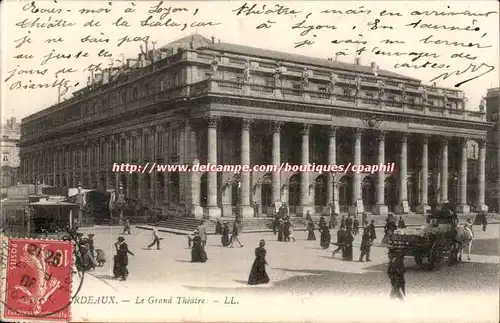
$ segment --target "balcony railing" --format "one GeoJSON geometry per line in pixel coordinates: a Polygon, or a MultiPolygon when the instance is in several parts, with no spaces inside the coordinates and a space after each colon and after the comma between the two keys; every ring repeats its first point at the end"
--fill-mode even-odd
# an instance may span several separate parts
{"type": "MultiPolygon", "coordinates": [[[[466,120],[482,122],[486,121],[486,114],[482,112],[433,106],[422,103],[419,97],[415,103],[405,102],[399,102],[392,100],[382,100],[371,97],[357,97],[335,93],[328,93],[323,90],[315,90],[296,88],[264,85],[260,84],[245,83],[240,80],[220,80],[211,78],[193,84],[167,89],[125,104],[118,104],[111,107],[104,113],[87,116],[43,130],[45,134],[57,133],[64,130],[110,118],[122,113],[139,110],[155,103],[208,94],[236,94],[241,96],[262,97],[268,99],[274,98],[279,99],[284,99],[294,102],[307,102],[313,104],[327,104],[333,106],[337,105],[343,107],[371,109],[379,111],[386,109],[390,111],[395,108],[404,110],[402,112],[418,115],[428,115],[460,120],[466,120]]],[[[28,140],[38,137],[39,133],[23,136],[23,140],[28,140]]]]}

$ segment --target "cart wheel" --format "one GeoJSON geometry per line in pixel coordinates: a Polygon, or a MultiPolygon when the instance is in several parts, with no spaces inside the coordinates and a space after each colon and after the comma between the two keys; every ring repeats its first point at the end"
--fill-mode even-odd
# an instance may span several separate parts
{"type": "Polygon", "coordinates": [[[414,257],[415,263],[419,266],[421,266],[423,262],[423,261],[422,257],[423,258],[421,255],[417,255],[414,257]]]}

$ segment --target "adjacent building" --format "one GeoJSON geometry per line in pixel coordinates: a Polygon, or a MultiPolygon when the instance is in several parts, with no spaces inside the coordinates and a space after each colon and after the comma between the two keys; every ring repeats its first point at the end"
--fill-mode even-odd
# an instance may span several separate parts
{"type": "Polygon", "coordinates": [[[458,203],[460,213],[487,208],[485,200],[486,137],[491,126],[484,111],[465,110],[464,95],[461,91],[424,85],[420,80],[377,68],[376,62],[364,67],[359,60],[352,64],[331,59],[322,59],[215,41],[193,34],[158,49],[146,50],[122,67],[104,70],[90,79],[87,87],[74,93],[73,98],[22,119],[21,161],[23,181],[30,183],[39,181],[50,185],[76,187],[80,180],[85,188],[115,188],[123,183],[127,197],[140,200],[157,207],[182,209],[194,217],[232,216],[238,211],[245,217],[254,216],[252,206],[258,205],[263,214],[271,215],[274,209],[284,204],[297,216],[331,211],[356,213],[369,212],[378,214],[424,212],[434,205],[448,201],[458,203]],[[209,173],[111,172],[114,162],[134,163],[149,167],[153,164],[278,164],[378,164],[397,162],[396,172],[368,174],[355,173],[333,174],[298,172],[209,173]],[[477,147],[477,159],[472,170],[469,147],[477,147]]]}
{"type": "Polygon", "coordinates": [[[498,212],[500,209],[500,134],[500,121],[499,117],[500,109],[500,88],[492,88],[487,90],[487,93],[481,104],[481,109],[486,108],[487,120],[493,123],[494,127],[489,130],[488,134],[487,171],[487,204],[491,206],[493,210],[498,212]]]}
{"type": "Polygon", "coordinates": [[[18,181],[18,172],[20,163],[19,150],[19,145],[21,134],[20,125],[15,118],[11,118],[2,125],[0,130],[1,136],[0,144],[1,154],[1,187],[5,188],[16,185],[18,181]]]}

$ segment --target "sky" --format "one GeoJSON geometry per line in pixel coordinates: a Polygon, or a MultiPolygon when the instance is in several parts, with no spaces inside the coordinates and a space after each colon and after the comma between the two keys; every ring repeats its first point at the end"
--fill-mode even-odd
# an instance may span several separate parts
{"type": "Polygon", "coordinates": [[[46,108],[58,101],[58,87],[26,90],[18,89],[27,84],[52,84],[65,78],[72,90],[61,99],[68,99],[71,93],[86,84],[90,73],[84,70],[91,64],[107,64],[122,57],[136,59],[142,39],[147,38],[159,47],[177,39],[195,33],[224,42],[263,48],[321,58],[334,57],[337,51],[347,54],[338,56],[339,61],[354,62],[356,50],[365,49],[360,56],[361,64],[368,65],[374,60],[380,68],[420,79],[427,85],[434,78],[445,72],[453,74],[448,78],[435,80],[437,86],[449,87],[494,68],[491,72],[460,86],[468,99],[466,109],[478,110],[479,103],[488,88],[499,86],[499,30],[498,1],[458,1],[452,2],[430,1],[373,1],[369,2],[333,1],[254,2],[222,1],[199,2],[119,1],[23,1],[7,0],[2,3],[1,20],[1,73],[2,78],[1,113],[2,119],[13,117],[20,119],[46,108]],[[423,65],[427,60],[444,68],[395,68],[395,64],[423,65]],[[150,17],[149,24],[168,21],[169,26],[141,26],[141,22],[150,17]],[[44,56],[62,54],[71,58],[51,59],[43,65],[44,56]],[[112,25],[120,16],[130,27],[112,25]],[[112,58],[102,58],[97,55],[102,49],[112,54],[112,58]],[[44,22],[59,23],[57,28],[39,27],[44,22]],[[106,43],[84,41],[92,38],[109,39],[106,43]],[[435,16],[432,10],[456,14],[435,16]],[[74,58],[80,51],[89,53],[87,57],[74,58]],[[246,9],[255,5],[251,14],[248,10],[237,11],[246,4],[246,9]],[[265,14],[254,14],[255,10],[273,10],[265,14]],[[82,27],[92,21],[95,26],[98,20],[100,26],[82,27]],[[386,44],[386,39],[405,43],[386,44]],[[97,10],[101,12],[85,13],[82,9],[97,10]],[[30,37],[30,42],[21,43],[24,36],[30,37]],[[412,62],[417,56],[408,53],[421,53],[421,57],[412,62]],[[74,23],[74,26],[60,27],[65,23],[74,23]],[[427,44],[420,40],[429,36],[427,44]],[[308,43],[296,48],[298,43],[308,43]],[[391,56],[379,54],[391,52],[391,56]],[[420,14],[426,10],[430,15],[420,14]],[[119,46],[124,37],[129,37],[119,46]],[[347,10],[357,10],[357,14],[347,10]],[[430,43],[440,40],[440,44],[430,43]]]}

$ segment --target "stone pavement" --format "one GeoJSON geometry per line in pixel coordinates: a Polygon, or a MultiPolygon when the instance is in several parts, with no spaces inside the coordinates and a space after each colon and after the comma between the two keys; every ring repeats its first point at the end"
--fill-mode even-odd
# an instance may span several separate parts
{"type": "MultiPolygon", "coordinates": [[[[264,321],[289,319],[320,322],[315,315],[307,317],[306,313],[320,313],[331,319],[333,315],[352,321],[354,316],[361,322],[361,312],[345,313],[344,307],[364,303],[363,312],[369,309],[374,317],[381,308],[388,308],[388,280],[386,275],[387,249],[377,244],[372,248],[372,262],[347,262],[340,260],[340,254],[333,259],[331,255],[332,248],[325,250],[319,246],[319,241],[306,241],[306,232],[295,232],[296,242],[278,242],[272,233],[243,233],[240,240],[244,244],[243,248],[230,248],[220,247],[220,236],[209,236],[207,248],[208,263],[190,263],[190,253],[185,236],[161,233],[162,250],[148,250],[144,247],[151,241],[151,231],[133,229],[132,234],[124,236],[130,249],[136,255],[129,258],[129,279],[124,282],[111,279],[111,261],[116,237],[121,233],[121,228],[105,228],[94,231],[96,248],[105,250],[109,262],[88,275],[80,296],[114,295],[118,302],[115,307],[77,304],[72,309],[75,319],[105,321],[152,321],[161,318],[185,321],[209,317],[215,321],[235,321],[250,320],[249,313],[266,313],[259,320],[264,321]],[[249,287],[246,283],[254,257],[254,250],[261,238],[266,240],[268,272],[272,282],[267,285],[249,287]],[[183,307],[167,305],[136,305],[136,299],[142,297],[156,297],[163,298],[183,296],[202,297],[213,304],[208,307],[183,307]],[[233,307],[223,304],[227,296],[236,297],[245,307],[233,307]],[[301,311],[292,318],[284,314],[282,309],[288,307],[301,311]],[[262,301],[269,305],[262,309],[262,301]],[[242,310],[248,314],[241,318],[242,310]],[[87,279],[90,275],[96,279],[87,279]]],[[[436,271],[429,271],[418,268],[410,257],[405,261],[407,268],[406,278],[409,301],[401,306],[431,309],[436,300],[428,301],[431,295],[440,295],[440,309],[431,317],[459,317],[486,318],[485,310],[498,308],[498,266],[498,224],[490,226],[485,233],[478,226],[474,226],[476,237],[472,250],[472,260],[453,266],[446,266],[436,271]],[[466,295],[468,299],[462,299],[460,295],[466,295]],[[452,302],[447,306],[444,301],[452,302]],[[475,295],[471,304],[471,295],[475,295]]],[[[354,250],[354,260],[359,256],[360,237],[356,236],[354,250]]],[[[378,242],[382,237],[382,228],[377,228],[378,242]]],[[[394,321],[401,322],[405,320],[398,316],[394,321]]]]}

